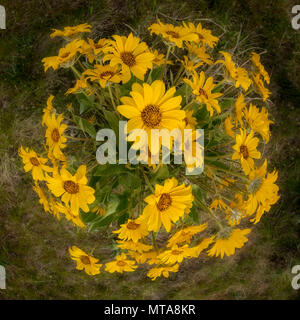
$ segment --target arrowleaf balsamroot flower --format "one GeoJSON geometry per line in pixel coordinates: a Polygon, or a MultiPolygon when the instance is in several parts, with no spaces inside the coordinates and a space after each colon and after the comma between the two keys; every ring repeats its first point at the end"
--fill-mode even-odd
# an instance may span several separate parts
{"type": "Polygon", "coordinates": [[[72,260],[76,261],[77,263],[76,269],[79,270],[83,270],[89,275],[95,275],[100,274],[100,269],[102,266],[102,264],[98,264],[99,260],[90,255],[89,255],[79,248],[75,246],[71,246],[73,247],[68,249],[72,260]]]}
{"type": "Polygon", "coordinates": [[[128,219],[127,223],[121,225],[121,227],[119,230],[113,231],[113,233],[117,233],[119,238],[123,240],[131,240],[136,243],[137,242],[141,239],[148,235],[149,231],[148,231],[146,223],[140,219],[128,219]]]}
{"type": "Polygon", "coordinates": [[[144,200],[147,204],[143,212],[142,217],[146,222],[148,226],[148,231],[158,231],[162,224],[168,233],[169,232],[173,223],[177,222],[181,218],[183,218],[185,213],[189,213],[192,206],[193,200],[192,189],[190,185],[186,187],[184,183],[179,186],[176,178],[166,179],[164,186],[159,185],[155,185],[155,193],[145,198],[144,200]]]}
{"type": "Polygon", "coordinates": [[[252,51],[251,56],[252,54],[251,59],[254,65],[257,69],[258,71],[262,76],[265,82],[268,84],[270,83],[270,79],[269,75],[262,64],[261,65],[260,59],[260,55],[252,51]]]}
{"type": "Polygon", "coordinates": [[[65,27],[63,30],[52,29],[55,31],[49,35],[51,38],[60,36],[58,37],[72,38],[80,33],[89,33],[91,32],[90,28],[92,27],[88,24],[86,23],[71,27],[69,26],[65,27]]]}
{"type": "Polygon", "coordinates": [[[178,272],[179,268],[179,264],[176,264],[172,266],[157,267],[153,268],[148,271],[147,276],[153,281],[157,279],[157,277],[164,276],[162,277],[168,278],[170,272],[174,272],[174,273],[178,272]]]}
{"type": "Polygon", "coordinates": [[[228,235],[222,235],[219,239],[215,240],[215,242],[211,249],[208,250],[208,255],[210,256],[214,256],[218,257],[219,255],[223,260],[224,254],[228,256],[232,255],[235,253],[235,249],[243,247],[244,245],[248,240],[245,236],[250,233],[252,229],[234,229],[233,231],[228,233],[226,229],[225,233],[228,235]]]}
{"type": "Polygon", "coordinates": [[[78,168],[76,173],[74,176],[65,168],[61,169],[60,173],[53,175],[53,177],[48,176],[46,180],[48,187],[55,197],[60,197],[61,195],[61,199],[66,205],[70,204],[71,210],[76,214],[79,210],[80,207],[84,212],[88,212],[89,210],[88,204],[94,203],[95,199],[94,194],[95,190],[86,184],[88,181],[86,177],[86,167],[87,166],[83,165],[78,168]]]}
{"type": "Polygon", "coordinates": [[[106,263],[105,268],[106,271],[110,273],[119,272],[119,273],[128,272],[133,272],[137,268],[137,264],[136,266],[135,261],[127,259],[126,255],[125,253],[121,253],[121,255],[116,256],[115,260],[110,262],[106,263]]]}
{"type": "Polygon", "coordinates": [[[256,149],[258,145],[259,141],[259,139],[255,137],[254,138],[254,133],[252,130],[248,136],[246,130],[244,130],[240,129],[240,134],[236,134],[236,144],[232,147],[235,151],[232,156],[232,159],[235,160],[240,159],[243,170],[247,176],[250,172],[250,170],[254,168],[254,160],[252,159],[260,159],[261,155],[261,153],[256,149]]]}

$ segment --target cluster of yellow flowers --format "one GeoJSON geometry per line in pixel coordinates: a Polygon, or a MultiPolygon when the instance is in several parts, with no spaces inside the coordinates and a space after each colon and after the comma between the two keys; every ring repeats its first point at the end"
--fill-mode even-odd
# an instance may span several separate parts
{"type": "MultiPolygon", "coordinates": [[[[158,21],[149,27],[150,33],[160,39],[161,47],[152,48],[131,33],[127,36],[113,35],[111,39],[102,38],[96,42],[83,34],[91,32],[91,25],[85,24],[54,31],[50,37],[63,37],[67,43],[56,56],[43,58],[44,69],[71,68],[76,78],[75,86],[67,91],[65,95],[74,94],[78,98],[80,109],[70,104],[66,109],[71,115],[69,119],[58,113],[52,104],[53,96],[49,96],[42,121],[46,128],[45,136],[46,140],[44,153],[40,156],[33,150],[21,147],[19,151],[26,172],[31,171],[35,190],[45,211],[51,213],[59,219],[62,213],[77,226],[83,228],[89,225],[91,230],[110,226],[117,238],[115,242],[117,253],[113,261],[105,263],[105,272],[134,272],[140,263],[151,267],[147,274],[152,279],[178,272],[182,260],[196,258],[205,250],[209,256],[223,257],[232,255],[248,241],[247,236],[252,229],[243,227],[249,222],[258,223],[264,212],[268,212],[278,200],[277,171],[267,172],[267,160],[262,161],[260,149],[270,138],[268,112],[265,106],[257,107],[250,101],[266,102],[271,92],[264,85],[270,83],[269,75],[261,63],[259,54],[253,52],[247,62],[251,70],[238,66],[229,52],[217,51],[218,38],[200,24],[186,23],[176,26],[158,21]],[[205,128],[205,171],[200,176],[184,176],[185,165],[180,166],[172,164],[125,166],[120,164],[113,167],[97,165],[95,158],[92,164],[73,167],[63,151],[67,146],[67,139],[77,143],[94,139],[96,130],[108,125],[113,128],[122,117],[128,119],[127,130],[144,129],[151,140],[151,129],[190,129],[205,128]],[[167,48],[165,54],[159,52],[163,46],[167,48]],[[87,171],[92,185],[88,186],[87,171]],[[69,122],[77,124],[71,130],[69,122]]],[[[103,265],[96,258],[73,245],[69,250],[72,259],[76,261],[78,270],[83,270],[90,275],[98,275],[103,265]]],[[[89,153],[95,157],[95,149],[89,149],[89,153]]],[[[149,146],[149,158],[153,151],[149,146]]]]}

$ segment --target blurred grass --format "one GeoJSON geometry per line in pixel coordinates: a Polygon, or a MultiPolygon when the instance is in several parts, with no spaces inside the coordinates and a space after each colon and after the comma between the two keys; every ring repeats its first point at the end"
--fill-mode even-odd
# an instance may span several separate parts
{"type": "Polygon", "coordinates": [[[182,2],[172,1],[77,0],[69,1],[58,0],[46,1],[42,0],[12,1],[2,1],[7,13],[7,30],[0,30],[0,263],[7,267],[7,290],[0,290],[0,299],[298,299],[300,294],[290,286],[292,265],[300,264],[299,228],[300,152],[298,135],[300,123],[299,111],[300,101],[300,63],[299,32],[292,29],[290,23],[293,1],[279,0],[220,1],[188,0],[182,2]],[[91,278],[82,272],[76,271],[66,249],[73,244],[87,250],[91,250],[91,243],[97,244],[95,255],[101,259],[105,252],[101,234],[88,234],[83,231],[77,231],[65,221],[59,222],[43,212],[30,186],[32,180],[23,170],[17,154],[20,144],[41,148],[42,129],[40,125],[42,109],[49,94],[55,94],[58,108],[63,110],[64,102],[63,92],[72,84],[70,74],[64,70],[43,72],[41,61],[43,57],[55,54],[61,41],[48,38],[52,29],[87,22],[93,26],[93,37],[102,37],[117,33],[128,33],[134,28],[147,42],[151,39],[146,29],[158,16],[164,21],[180,20],[212,19],[202,22],[205,27],[213,29],[218,36],[223,32],[219,25],[226,31],[219,46],[232,48],[241,29],[241,38],[249,37],[245,41],[257,51],[267,50],[262,59],[271,75],[272,104],[271,111],[275,123],[272,127],[272,137],[266,151],[271,159],[270,166],[279,169],[280,201],[253,229],[249,243],[234,256],[220,260],[203,256],[200,260],[184,262],[179,273],[171,276],[169,280],[161,279],[154,282],[145,277],[143,270],[131,274],[119,275],[104,273],[100,276],[91,278]]]}

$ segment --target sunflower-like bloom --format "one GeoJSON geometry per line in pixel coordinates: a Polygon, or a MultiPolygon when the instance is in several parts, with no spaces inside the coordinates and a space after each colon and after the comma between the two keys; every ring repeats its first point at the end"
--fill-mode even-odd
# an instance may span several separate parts
{"type": "Polygon", "coordinates": [[[27,148],[25,150],[22,145],[19,149],[19,155],[22,159],[23,165],[24,163],[24,168],[25,172],[33,171],[32,172],[32,176],[34,180],[38,180],[42,181],[45,180],[45,176],[44,172],[52,172],[53,169],[46,165],[45,164],[48,160],[49,159],[39,157],[35,151],[27,148]]]}
{"type": "MultiPolygon", "coordinates": [[[[154,65],[159,66],[165,63],[165,58],[164,54],[159,53],[157,49],[153,50],[152,51],[149,47],[149,51],[154,55],[154,57],[153,61],[152,61],[154,65]]],[[[169,62],[170,64],[170,61],[167,61],[167,63],[169,62]]]]}
{"type": "Polygon", "coordinates": [[[182,99],[180,96],[173,97],[176,91],[175,87],[171,87],[166,93],[164,83],[160,80],[156,80],[151,85],[144,83],[143,86],[136,83],[132,85],[132,90],[130,93],[131,97],[123,97],[120,99],[123,104],[118,106],[117,109],[124,117],[130,119],[127,124],[127,131],[129,132],[135,129],[142,129],[146,131],[148,138],[150,151],[152,151],[151,136],[151,129],[166,129],[171,130],[179,127],[180,121],[184,119],[186,115],[184,110],[180,110],[181,106],[180,104],[182,99]]]}
{"type": "Polygon", "coordinates": [[[205,63],[209,65],[212,65],[213,63],[212,57],[207,53],[205,47],[201,47],[195,44],[187,44],[186,46],[188,50],[189,57],[191,60],[199,63],[200,61],[203,65],[205,63]]]}
{"type": "Polygon", "coordinates": [[[117,245],[120,249],[125,250],[134,251],[140,253],[146,252],[151,250],[153,249],[152,245],[147,245],[143,243],[139,242],[135,242],[131,240],[130,241],[122,240],[118,240],[115,242],[119,243],[117,245]]]}
{"type": "Polygon", "coordinates": [[[155,193],[145,198],[144,201],[148,204],[145,208],[141,217],[145,220],[148,226],[148,231],[158,231],[162,224],[168,233],[171,230],[172,222],[174,223],[184,216],[185,213],[189,213],[192,206],[193,200],[192,189],[190,185],[186,187],[184,183],[179,186],[176,178],[166,179],[164,186],[159,185],[155,185],[155,193]]]}
{"type": "Polygon", "coordinates": [[[50,116],[53,110],[53,107],[52,102],[54,98],[53,94],[52,96],[51,94],[47,100],[47,104],[46,108],[43,109],[42,125],[44,126],[47,118],[50,116]]]}
{"type": "Polygon", "coordinates": [[[157,257],[159,253],[158,251],[154,250],[155,251],[142,252],[132,251],[128,251],[128,255],[134,258],[138,264],[142,264],[146,263],[150,265],[157,264],[161,263],[160,262],[160,261],[157,257]]]}
{"type": "Polygon", "coordinates": [[[44,68],[45,72],[51,67],[55,70],[60,67],[68,68],[74,64],[76,55],[77,53],[82,51],[82,46],[84,45],[84,41],[79,39],[75,39],[67,44],[65,47],[60,49],[58,55],[56,56],[47,57],[42,59],[42,61],[44,64],[44,68]]]}
{"type": "Polygon", "coordinates": [[[190,249],[187,244],[179,247],[179,246],[175,244],[174,246],[158,255],[158,259],[160,259],[162,264],[168,264],[181,263],[185,258],[189,258],[191,257],[190,253],[190,249]]]}
{"type": "Polygon", "coordinates": [[[151,278],[152,281],[156,280],[158,277],[162,276],[166,278],[168,278],[170,272],[174,272],[174,273],[178,272],[179,266],[179,264],[174,264],[176,265],[170,266],[158,267],[150,269],[147,274],[148,277],[151,278]]]}
{"type": "Polygon", "coordinates": [[[215,201],[214,199],[210,205],[210,208],[216,211],[217,209],[224,210],[226,211],[228,208],[227,204],[221,199],[215,199],[215,201]]]}
{"type": "Polygon", "coordinates": [[[86,80],[82,78],[81,79],[77,79],[74,87],[73,88],[69,88],[66,92],[65,95],[67,95],[79,92],[83,92],[85,91],[83,90],[88,88],[88,84],[86,80]]]}
{"type": "Polygon", "coordinates": [[[92,39],[88,38],[88,42],[85,42],[83,46],[82,47],[82,54],[86,56],[89,62],[89,63],[93,63],[95,59],[104,53],[104,47],[105,49],[108,45],[109,47],[109,40],[105,38],[98,40],[98,42],[94,42],[92,39]]]}
{"type": "Polygon", "coordinates": [[[123,240],[131,240],[136,243],[141,239],[145,237],[149,233],[147,227],[146,223],[140,219],[128,219],[128,221],[124,224],[122,224],[120,229],[112,232],[119,234],[118,237],[123,240]]]}
{"type": "Polygon", "coordinates": [[[187,111],[186,112],[185,117],[183,121],[184,121],[184,129],[191,129],[195,130],[197,123],[197,119],[193,116],[194,112],[193,110],[189,110],[187,111]]]}
{"type": "Polygon", "coordinates": [[[129,81],[131,77],[131,72],[139,79],[144,81],[144,76],[147,70],[152,68],[152,64],[154,56],[149,50],[147,44],[144,42],[140,42],[140,39],[138,37],[134,37],[132,33],[128,37],[115,35],[112,37],[115,39],[110,41],[110,46],[103,49],[106,54],[103,59],[103,63],[104,62],[109,60],[112,67],[119,65],[121,66],[121,72],[124,76],[123,81],[125,83],[129,81]]]}
{"type": "Polygon", "coordinates": [[[61,200],[67,205],[70,204],[71,210],[74,214],[77,214],[80,207],[84,212],[88,212],[89,210],[88,204],[94,203],[95,199],[94,194],[95,190],[89,186],[86,185],[88,181],[86,177],[86,165],[81,165],[74,176],[68,171],[64,168],[62,168],[59,174],[58,172],[51,177],[50,176],[46,178],[47,183],[50,190],[56,197],[62,196],[61,200]]]}
{"type": "Polygon", "coordinates": [[[83,74],[87,80],[88,79],[92,81],[98,81],[98,82],[102,88],[106,88],[105,87],[108,82],[115,83],[120,83],[124,79],[123,75],[119,72],[118,71],[118,66],[111,67],[110,65],[104,65],[96,64],[95,66],[94,64],[94,69],[87,69],[83,74]]]}
{"type": "Polygon", "coordinates": [[[69,39],[74,37],[75,36],[80,33],[89,33],[91,32],[90,28],[92,27],[88,24],[86,23],[71,27],[69,26],[66,27],[62,30],[52,29],[55,31],[49,36],[52,38],[59,36],[60,37],[64,37],[69,39]]]}
{"type": "Polygon", "coordinates": [[[235,253],[235,249],[243,247],[244,245],[248,240],[249,239],[245,236],[250,233],[252,229],[234,229],[233,231],[226,235],[221,236],[219,239],[215,240],[215,242],[213,246],[209,251],[208,249],[208,255],[210,256],[214,256],[218,257],[219,255],[223,260],[224,254],[228,256],[232,255],[235,253]]]}
{"type": "Polygon", "coordinates": [[[33,186],[33,190],[35,191],[39,198],[39,203],[42,204],[45,212],[50,212],[50,208],[49,201],[47,197],[42,189],[35,180],[35,185],[33,186]]]}
{"type": "Polygon", "coordinates": [[[191,258],[195,258],[199,257],[199,256],[203,250],[205,250],[213,241],[215,237],[216,236],[211,236],[213,237],[203,239],[199,244],[189,249],[190,255],[191,258]]]}
{"type": "Polygon", "coordinates": [[[268,143],[270,136],[270,132],[269,125],[274,122],[268,119],[268,112],[265,107],[262,107],[261,111],[255,106],[251,104],[250,104],[249,108],[244,110],[244,116],[246,121],[250,127],[251,129],[260,134],[265,142],[268,143]]]}
{"type": "Polygon", "coordinates": [[[245,91],[247,91],[252,82],[250,78],[246,69],[238,67],[237,68],[235,64],[232,60],[232,58],[230,54],[226,52],[220,51],[220,53],[224,55],[225,60],[217,60],[216,63],[221,63],[225,65],[226,69],[229,74],[230,77],[229,77],[231,81],[235,82],[235,86],[237,89],[240,85],[245,91]]]}
{"type": "Polygon", "coordinates": [[[126,255],[124,253],[120,253],[122,254],[115,257],[117,258],[115,260],[105,264],[105,271],[110,272],[108,273],[120,272],[118,273],[129,272],[134,272],[137,267],[137,265],[135,265],[135,261],[127,259],[126,255]]]}
{"type": "Polygon", "coordinates": [[[191,226],[183,229],[175,233],[168,241],[168,247],[172,247],[181,243],[185,242],[189,244],[190,243],[193,236],[198,233],[206,229],[207,227],[207,223],[196,226],[191,226]]]}
{"type": "Polygon", "coordinates": [[[65,142],[67,141],[66,137],[63,136],[64,131],[67,129],[67,125],[61,123],[63,120],[63,115],[61,114],[56,117],[58,118],[56,118],[54,113],[50,115],[45,119],[45,123],[47,127],[45,135],[46,139],[46,144],[49,148],[49,152],[52,153],[55,158],[64,161],[65,159],[64,155],[62,153],[61,149],[64,149],[66,146],[65,142]]]}
{"type": "Polygon", "coordinates": [[[263,213],[269,211],[272,205],[276,203],[279,199],[278,190],[279,192],[279,187],[275,183],[278,177],[278,173],[275,169],[272,173],[267,173],[267,160],[265,160],[264,164],[260,167],[252,171],[249,176],[251,182],[248,187],[248,191],[250,192],[249,196],[246,202],[247,204],[246,210],[248,215],[252,215],[257,210],[256,216],[251,220],[258,224],[263,213]]]}
{"type": "Polygon", "coordinates": [[[228,224],[232,227],[239,224],[242,218],[246,217],[246,208],[247,204],[246,203],[243,199],[243,195],[241,194],[236,194],[233,201],[230,204],[227,208],[226,214],[226,218],[228,222],[228,224]]]}
{"type": "Polygon", "coordinates": [[[183,46],[183,41],[197,41],[197,35],[193,33],[188,29],[184,27],[180,26],[175,26],[171,24],[163,24],[158,18],[158,23],[155,23],[151,25],[148,29],[149,30],[151,35],[154,33],[158,35],[160,35],[164,38],[172,45],[174,45],[180,48],[184,47],[183,46]]]}
{"type": "Polygon", "coordinates": [[[259,73],[255,73],[257,74],[252,74],[252,78],[254,82],[258,92],[260,93],[263,98],[263,102],[264,101],[270,96],[271,92],[265,87],[262,79],[259,73]]]}
{"type": "Polygon", "coordinates": [[[82,250],[76,246],[72,246],[72,248],[69,248],[69,252],[72,260],[76,261],[77,263],[76,269],[78,270],[82,270],[84,269],[87,274],[90,275],[95,275],[100,274],[100,269],[103,265],[97,263],[99,260],[86,253],[82,250]]]}
{"type": "Polygon", "coordinates": [[[86,226],[81,220],[78,212],[72,211],[70,205],[64,205],[61,203],[57,202],[56,204],[57,210],[61,213],[65,215],[65,217],[68,221],[72,221],[73,225],[81,228],[85,228],[86,226]]]}
{"type": "Polygon", "coordinates": [[[268,84],[270,83],[270,79],[269,75],[262,64],[261,65],[260,59],[260,55],[252,51],[251,56],[252,54],[251,59],[254,65],[257,69],[258,71],[262,76],[265,82],[268,84]]]}
{"type": "Polygon", "coordinates": [[[194,63],[194,61],[190,60],[189,59],[187,56],[184,56],[184,60],[181,60],[181,62],[187,72],[192,73],[196,72],[196,69],[203,65],[203,62],[194,63]]]}
{"type": "Polygon", "coordinates": [[[228,135],[233,138],[234,138],[234,134],[232,121],[232,117],[230,115],[225,119],[224,124],[225,130],[228,135]]]}
{"type": "Polygon", "coordinates": [[[236,134],[236,144],[232,147],[235,151],[232,156],[232,159],[235,160],[239,159],[241,162],[242,168],[246,175],[250,174],[250,170],[254,168],[254,160],[252,159],[260,159],[261,155],[261,153],[256,149],[259,142],[259,139],[256,137],[254,137],[254,133],[252,130],[248,136],[246,130],[244,130],[240,129],[240,134],[236,134]]]}
{"type": "Polygon", "coordinates": [[[206,29],[202,27],[201,23],[200,23],[196,26],[191,22],[187,23],[183,22],[183,26],[188,30],[193,33],[197,35],[197,40],[194,42],[196,42],[204,46],[204,45],[208,45],[211,49],[212,48],[216,45],[219,40],[219,38],[213,35],[212,36],[211,30],[206,29]]]}
{"type": "Polygon", "coordinates": [[[197,101],[201,102],[199,103],[204,103],[211,116],[212,116],[214,112],[214,108],[220,114],[221,110],[219,103],[217,99],[218,97],[222,96],[222,93],[216,92],[218,93],[212,93],[212,91],[216,86],[216,84],[213,84],[213,77],[209,77],[206,81],[205,79],[205,75],[203,71],[201,71],[200,76],[199,78],[197,74],[193,74],[193,82],[189,79],[185,78],[184,81],[185,82],[193,89],[193,93],[196,97],[197,101]]]}
{"type": "Polygon", "coordinates": [[[246,108],[246,104],[244,100],[244,95],[241,93],[238,97],[236,101],[235,102],[235,122],[237,126],[238,122],[243,128],[243,123],[242,118],[244,114],[243,113],[243,112],[246,108]]]}

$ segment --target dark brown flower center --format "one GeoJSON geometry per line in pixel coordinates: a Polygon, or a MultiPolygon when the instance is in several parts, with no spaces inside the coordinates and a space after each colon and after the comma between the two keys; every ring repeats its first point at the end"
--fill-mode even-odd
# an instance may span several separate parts
{"type": "Polygon", "coordinates": [[[115,73],[111,71],[106,71],[104,72],[103,72],[100,74],[100,78],[109,78],[113,77],[115,73]]]}
{"type": "Polygon", "coordinates": [[[167,193],[163,193],[160,197],[160,198],[157,205],[158,210],[163,211],[167,209],[168,209],[172,202],[172,200],[169,194],[167,193]]]}
{"type": "Polygon", "coordinates": [[[172,253],[174,255],[178,255],[182,253],[182,251],[178,250],[172,250],[171,254],[172,253]]]}
{"type": "Polygon", "coordinates": [[[173,31],[166,31],[166,34],[170,35],[171,37],[179,39],[178,38],[180,37],[178,33],[173,31]]]}
{"type": "Polygon", "coordinates": [[[208,98],[208,96],[205,90],[201,88],[200,87],[199,92],[200,97],[202,94],[207,100],[208,98]]]}
{"type": "Polygon", "coordinates": [[[117,260],[117,265],[121,267],[125,266],[126,264],[126,262],[119,260],[118,262],[117,260]]]}
{"type": "Polygon", "coordinates": [[[147,127],[153,128],[159,125],[161,121],[162,117],[159,107],[153,105],[149,105],[145,107],[141,113],[141,117],[144,123],[147,127]]]}
{"type": "Polygon", "coordinates": [[[135,221],[130,221],[127,225],[127,229],[131,230],[135,230],[141,225],[134,222],[135,221]]]}
{"type": "Polygon", "coordinates": [[[249,152],[247,146],[243,145],[241,145],[240,148],[240,152],[243,156],[244,159],[247,159],[249,156],[249,152]]]}
{"type": "Polygon", "coordinates": [[[82,263],[86,265],[90,264],[90,260],[88,256],[83,255],[79,257],[81,258],[80,259],[82,263]]]}
{"type": "Polygon", "coordinates": [[[65,191],[71,194],[75,194],[79,192],[79,185],[76,183],[70,180],[66,180],[68,181],[64,181],[63,188],[64,186],[65,191]]]}
{"type": "Polygon", "coordinates": [[[134,57],[133,53],[124,51],[124,52],[121,53],[121,58],[124,63],[125,64],[129,66],[130,67],[134,66],[136,64],[135,55],[134,57]]]}
{"type": "Polygon", "coordinates": [[[40,164],[37,158],[36,157],[32,157],[31,156],[30,161],[33,166],[39,166],[40,164]]]}
{"type": "Polygon", "coordinates": [[[51,134],[51,137],[54,142],[58,142],[60,138],[60,134],[57,128],[53,129],[53,130],[51,134]]]}

